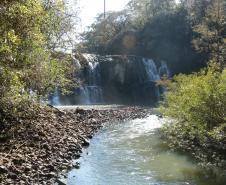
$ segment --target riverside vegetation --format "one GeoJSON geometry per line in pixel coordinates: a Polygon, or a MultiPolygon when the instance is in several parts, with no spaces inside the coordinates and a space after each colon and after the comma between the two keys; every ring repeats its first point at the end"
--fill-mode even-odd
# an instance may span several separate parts
{"type": "Polygon", "coordinates": [[[22,121],[17,118],[24,114],[24,117],[31,116],[36,114],[36,108],[41,100],[45,100],[46,96],[50,93],[58,86],[63,90],[65,90],[76,83],[73,77],[75,69],[72,64],[72,60],[70,56],[57,52],[57,48],[63,48],[65,42],[70,42],[64,35],[68,33],[73,27],[72,16],[67,11],[62,1],[53,1],[27,0],[23,1],[19,0],[12,1],[4,0],[0,2],[0,36],[0,95],[0,112],[1,130],[0,137],[4,138],[11,133],[2,133],[8,120],[15,119],[19,122],[22,121]]]}
{"type": "MultiPolygon", "coordinates": [[[[127,118],[133,118],[146,115],[145,111],[137,108],[120,112],[102,112],[77,110],[73,113],[67,113],[48,108],[44,102],[57,86],[62,93],[67,93],[73,87],[79,84],[75,76],[76,69],[72,57],[62,51],[73,46],[74,39],[70,37],[74,35],[76,15],[70,11],[62,0],[0,0],[0,7],[0,140],[1,144],[0,153],[0,181],[9,184],[51,183],[60,168],[67,167],[74,155],[67,150],[74,151],[75,156],[81,150],[81,146],[102,123],[117,115],[122,119],[127,118]],[[63,139],[58,147],[55,141],[55,135],[59,134],[63,139]],[[46,160],[46,154],[51,159],[46,166],[42,165],[46,160]],[[16,173],[24,175],[19,177],[16,173]],[[66,143],[64,148],[62,142],[66,143]],[[141,112],[137,116],[136,112],[141,112]],[[75,143],[75,147],[70,144],[75,143]]],[[[77,52],[89,52],[103,55],[108,54],[137,55],[152,58],[158,61],[164,60],[172,71],[173,75],[178,75],[169,84],[162,110],[165,115],[174,118],[175,122],[162,128],[162,134],[172,148],[181,149],[193,154],[205,167],[225,169],[226,137],[226,73],[225,69],[226,41],[225,0],[213,0],[209,1],[199,0],[192,1],[182,0],[178,4],[173,0],[131,0],[125,10],[118,12],[108,12],[105,20],[101,14],[87,32],[82,34],[83,40],[73,50],[77,52]],[[180,74],[178,73],[186,73],[191,75],[180,74]],[[201,71],[192,74],[195,71],[201,71]]],[[[162,83],[166,83],[163,78],[162,83]]]]}
{"type": "MultiPolygon", "coordinates": [[[[29,137],[34,137],[38,140],[40,130],[38,128],[37,116],[39,116],[38,120],[41,120],[41,112],[45,115],[47,119],[51,114],[42,103],[51,92],[58,86],[64,91],[76,83],[73,77],[75,69],[72,64],[72,60],[70,56],[58,51],[57,48],[63,48],[69,45],[71,40],[65,35],[73,30],[75,22],[71,20],[74,16],[66,7],[63,1],[58,0],[54,1],[28,0],[1,0],[0,3],[0,92],[0,141],[1,145],[0,150],[0,180],[1,184],[16,184],[18,177],[16,174],[19,170],[17,165],[21,166],[25,161],[29,161],[29,157],[24,158],[27,150],[34,150],[34,154],[38,151],[35,142],[33,144],[33,149],[29,149],[28,144],[34,141],[29,137]],[[18,152],[18,156],[13,160],[13,154],[18,152]],[[19,139],[20,133],[23,139],[19,139]],[[29,129],[32,132],[28,133],[29,129]],[[4,181],[8,178],[9,181],[4,181]],[[12,181],[9,179],[15,179],[12,181]]],[[[26,177],[24,183],[30,184],[29,179],[31,177],[26,177]]],[[[24,170],[30,171],[29,166],[24,166],[24,170]]],[[[36,156],[29,156],[34,160],[36,156]]],[[[31,167],[33,171],[36,168],[31,167]]]]}
{"type": "Polygon", "coordinates": [[[169,90],[166,94],[166,101],[162,109],[163,114],[174,119],[173,123],[165,125],[162,129],[163,138],[166,139],[170,147],[174,149],[179,149],[191,153],[200,163],[205,168],[209,169],[222,168],[225,172],[226,160],[226,100],[226,70],[221,71],[214,66],[211,66],[198,73],[186,76],[187,75],[179,75],[175,77],[175,81],[169,85],[169,90]]]}
{"type": "Polygon", "coordinates": [[[169,84],[169,91],[165,94],[166,100],[162,108],[162,112],[167,116],[173,118],[175,123],[166,126],[162,129],[164,138],[168,140],[170,147],[181,149],[190,153],[199,161],[201,165],[208,169],[213,171],[218,168],[223,169],[223,173],[225,176],[226,164],[226,83],[226,72],[225,68],[226,62],[226,20],[225,1],[216,0],[218,1],[212,1],[204,10],[205,15],[202,21],[193,28],[200,36],[192,41],[198,51],[205,51],[207,54],[208,66],[199,72],[188,75],[179,75],[174,78],[173,82],[169,84]]]}

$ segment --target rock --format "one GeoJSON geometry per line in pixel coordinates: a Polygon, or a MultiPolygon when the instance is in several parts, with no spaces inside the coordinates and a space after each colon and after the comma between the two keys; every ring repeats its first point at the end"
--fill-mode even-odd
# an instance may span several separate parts
{"type": "Polygon", "coordinates": [[[76,169],[79,169],[80,167],[80,163],[78,162],[75,163],[71,166],[76,169]]]}
{"type": "Polygon", "coordinates": [[[8,172],[8,178],[15,179],[17,179],[17,175],[16,174],[12,172],[8,172]]]}
{"type": "Polygon", "coordinates": [[[85,110],[83,109],[77,108],[75,111],[75,113],[80,114],[84,114],[85,112],[85,110]]]}
{"type": "Polygon", "coordinates": [[[0,168],[0,173],[7,173],[8,171],[8,170],[5,166],[1,165],[0,168]]]}
{"type": "Polygon", "coordinates": [[[93,137],[91,134],[87,136],[89,139],[92,139],[93,137]]]}
{"type": "Polygon", "coordinates": [[[12,162],[17,165],[21,165],[26,161],[23,159],[13,159],[12,162]]]}
{"type": "Polygon", "coordinates": [[[52,178],[58,176],[53,172],[51,172],[44,175],[48,178],[52,178]]]}
{"type": "Polygon", "coordinates": [[[20,180],[19,183],[21,185],[26,184],[26,182],[22,180],[20,180]]]}
{"type": "MultiPolygon", "coordinates": [[[[70,167],[79,168],[80,164],[76,163],[72,166],[72,159],[78,159],[83,148],[89,146],[90,142],[89,140],[98,129],[101,128],[103,123],[123,120],[124,119],[129,119],[143,117],[148,113],[140,109],[134,108],[123,109],[121,110],[99,110],[101,111],[93,110],[86,110],[78,109],[69,114],[68,112],[50,111],[40,110],[41,112],[40,117],[33,118],[26,121],[20,126],[20,130],[13,140],[0,145],[0,151],[3,158],[0,167],[0,173],[3,177],[3,181],[7,184],[23,184],[23,180],[26,184],[30,184],[39,180],[40,184],[54,184],[52,183],[56,178],[56,172],[67,169],[70,167]]],[[[58,184],[68,184],[62,180],[62,181],[58,179],[58,184]]]]}
{"type": "Polygon", "coordinates": [[[56,182],[58,185],[67,185],[67,181],[64,179],[57,179],[56,182]]]}
{"type": "Polygon", "coordinates": [[[55,167],[51,164],[50,164],[46,166],[50,171],[54,171],[55,169],[55,167]]]}
{"type": "Polygon", "coordinates": [[[164,117],[160,114],[157,114],[158,118],[162,118],[164,117]]]}
{"type": "Polygon", "coordinates": [[[88,147],[90,143],[89,140],[84,138],[82,145],[83,146],[87,147],[87,145],[88,147]]]}
{"type": "Polygon", "coordinates": [[[78,153],[74,153],[73,156],[76,160],[77,159],[81,157],[80,152],[78,153]]]}
{"type": "Polygon", "coordinates": [[[41,145],[41,147],[47,150],[50,150],[50,148],[49,144],[45,143],[41,145]]]}

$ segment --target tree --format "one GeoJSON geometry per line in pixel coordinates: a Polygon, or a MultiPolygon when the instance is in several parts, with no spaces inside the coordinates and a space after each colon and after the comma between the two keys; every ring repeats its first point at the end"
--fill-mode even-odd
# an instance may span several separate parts
{"type": "Polygon", "coordinates": [[[105,51],[107,46],[111,40],[115,36],[124,29],[128,29],[130,22],[129,17],[127,11],[121,11],[117,12],[108,12],[106,13],[106,17],[104,20],[104,16],[105,15],[101,14],[96,18],[96,22],[90,26],[89,31],[86,32],[82,34],[83,40],[83,47],[87,49],[88,51],[89,52],[94,53],[105,54],[105,51]]]}
{"type": "Polygon", "coordinates": [[[139,26],[138,27],[142,26],[141,27],[152,18],[162,13],[172,11],[175,7],[175,1],[173,0],[160,0],[162,1],[156,0],[132,0],[128,3],[127,8],[129,12],[130,10],[130,14],[135,25],[139,26]]]}
{"type": "Polygon", "coordinates": [[[181,4],[180,2],[181,6],[183,6],[187,11],[188,9],[190,19],[192,24],[199,24],[202,20],[204,16],[205,18],[206,12],[206,10],[211,1],[209,0],[180,0],[181,4]]]}
{"type": "Polygon", "coordinates": [[[89,31],[86,32],[82,35],[84,39],[80,45],[81,51],[103,54],[128,54],[144,56],[158,60],[166,60],[173,73],[181,73],[179,72],[187,73],[199,69],[205,65],[205,54],[197,52],[191,45],[194,33],[192,27],[193,23],[192,18],[192,8],[187,6],[185,2],[177,5],[176,5],[174,0],[164,0],[160,1],[154,0],[131,0],[127,6],[126,9],[121,12],[116,12],[108,13],[106,19],[104,20],[103,15],[100,15],[95,23],[91,26],[89,31]],[[129,48],[124,43],[128,43],[129,48]]]}
{"type": "Polygon", "coordinates": [[[222,67],[226,65],[226,59],[225,61],[226,51],[226,4],[224,0],[212,0],[210,4],[207,7],[205,11],[205,15],[202,19],[201,23],[195,26],[194,25],[194,30],[197,34],[198,32],[198,37],[193,40],[193,43],[196,49],[201,52],[207,53],[209,57],[209,59],[214,61],[220,64],[222,67]]]}
{"type": "Polygon", "coordinates": [[[48,48],[52,50],[63,50],[61,49],[67,50],[68,48],[72,48],[74,47],[76,38],[74,37],[78,34],[76,34],[76,28],[78,20],[78,12],[76,8],[76,3],[78,1],[74,1],[73,5],[70,4],[65,1],[59,1],[45,0],[44,3],[44,10],[48,19],[46,19],[42,27],[44,33],[48,42],[48,48]],[[75,8],[72,9],[71,7],[75,7],[75,8]]]}
{"type": "Polygon", "coordinates": [[[0,93],[1,94],[0,103],[1,109],[5,109],[6,112],[16,111],[18,105],[30,99],[34,99],[37,97],[44,97],[54,89],[56,85],[60,87],[64,87],[74,82],[67,77],[74,75],[74,69],[72,66],[72,60],[66,56],[64,59],[56,57],[58,55],[53,55],[53,50],[51,46],[56,40],[55,34],[66,33],[70,30],[61,30],[61,27],[63,19],[59,19],[60,15],[65,15],[64,3],[60,0],[53,1],[31,0],[17,0],[9,1],[5,0],[0,2],[0,55],[0,79],[1,84],[0,93]],[[48,6],[48,2],[51,2],[51,6],[48,6]],[[58,18],[54,16],[56,14],[58,18]],[[31,95],[35,93],[35,96],[31,95]]]}

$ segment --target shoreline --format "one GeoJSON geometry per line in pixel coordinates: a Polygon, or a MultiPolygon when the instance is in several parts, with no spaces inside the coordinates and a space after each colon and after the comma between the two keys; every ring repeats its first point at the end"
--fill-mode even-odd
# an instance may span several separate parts
{"type": "Polygon", "coordinates": [[[79,108],[67,110],[61,110],[54,108],[47,108],[41,109],[34,120],[23,120],[22,124],[19,125],[20,128],[15,132],[11,138],[4,142],[1,142],[0,151],[0,180],[3,185],[8,184],[53,184],[62,175],[62,171],[80,167],[71,161],[79,158],[83,148],[87,147],[89,145],[89,141],[98,130],[107,122],[130,120],[138,118],[143,118],[152,113],[152,109],[147,109],[139,107],[121,107],[118,109],[96,110],[92,109],[86,110],[79,108]]]}
{"type": "Polygon", "coordinates": [[[185,123],[178,122],[173,123],[164,125],[161,130],[161,136],[162,140],[166,143],[169,149],[180,152],[185,153],[195,160],[201,168],[205,171],[208,176],[212,176],[214,177],[218,176],[226,181],[226,157],[225,152],[226,147],[224,137],[222,140],[218,140],[208,133],[209,132],[201,133],[204,135],[198,135],[197,133],[191,136],[190,132],[183,132],[182,128],[185,123]]]}

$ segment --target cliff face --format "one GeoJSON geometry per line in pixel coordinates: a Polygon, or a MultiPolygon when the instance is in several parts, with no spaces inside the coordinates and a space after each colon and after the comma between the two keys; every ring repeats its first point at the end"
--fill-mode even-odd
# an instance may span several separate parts
{"type": "Polygon", "coordinates": [[[153,60],[136,56],[117,55],[99,56],[100,55],[83,54],[83,63],[80,67],[80,79],[84,82],[82,87],[75,89],[73,94],[69,96],[62,96],[58,97],[59,104],[96,104],[103,103],[136,104],[151,105],[159,100],[162,89],[162,87],[156,85],[163,75],[169,76],[169,72],[167,67],[165,63],[163,63],[157,67],[153,60]]]}

